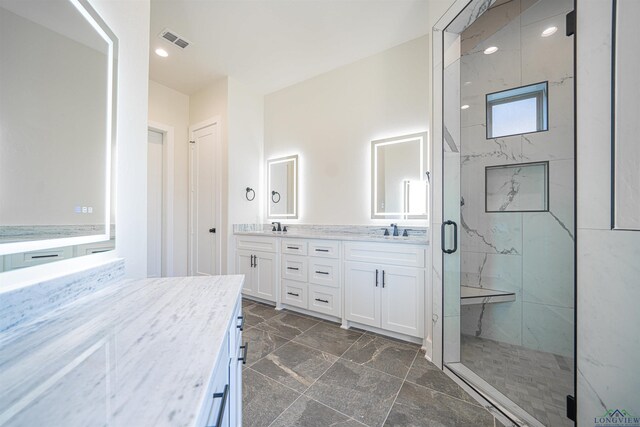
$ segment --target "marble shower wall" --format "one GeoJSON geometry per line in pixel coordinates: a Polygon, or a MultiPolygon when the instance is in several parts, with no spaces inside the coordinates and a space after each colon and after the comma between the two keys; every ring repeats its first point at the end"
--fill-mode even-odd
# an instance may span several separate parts
{"type": "MultiPolygon", "coordinates": [[[[460,110],[460,135],[450,132],[452,143],[459,149],[461,169],[461,281],[463,285],[492,288],[515,292],[516,302],[465,306],[460,311],[460,327],[462,333],[491,339],[567,356],[573,356],[574,212],[573,53],[573,38],[565,36],[565,14],[573,9],[573,0],[514,0],[491,8],[462,33],[460,44],[460,105],[469,104],[469,109],[460,110]],[[533,162],[548,161],[549,183],[548,212],[509,212],[485,213],[485,167],[533,162]],[[548,80],[549,131],[486,140],[485,95],[491,93],[548,80]],[[552,26],[559,28],[553,36],[542,38],[541,31],[552,26]],[[498,46],[498,52],[487,56],[483,52],[488,46],[498,46]]],[[[525,184],[503,173],[505,182],[496,186],[508,190],[512,199],[517,200],[519,191],[525,191],[525,184]]]]}

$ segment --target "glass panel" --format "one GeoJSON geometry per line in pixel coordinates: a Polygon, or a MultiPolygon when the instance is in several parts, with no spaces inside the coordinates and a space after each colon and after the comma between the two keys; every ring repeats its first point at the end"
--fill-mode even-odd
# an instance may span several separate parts
{"type": "MultiPolygon", "coordinates": [[[[473,20],[465,12],[444,31],[443,74],[443,224],[443,268],[444,316],[443,357],[445,365],[523,423],[562,426],[573,425],[566,417],[564,396],[574,394],[574,238],[575,234],[574,143],[573,38],[563,35],[564,17],[572,8],[572,1],[541,0],[536,2],[515,1],[497,2],[473,20]],[[459,226],[457,251],[453,251],[454,222],[459,226]],[[489,55],[483,53],[491,45],[499,48],[489,55]],[[560,28],[557,32],[545,31],[552,27],[560,28]]],[[[480,10],[484,2],[472,0],[467,8],[470,12],[480,10]]]]}

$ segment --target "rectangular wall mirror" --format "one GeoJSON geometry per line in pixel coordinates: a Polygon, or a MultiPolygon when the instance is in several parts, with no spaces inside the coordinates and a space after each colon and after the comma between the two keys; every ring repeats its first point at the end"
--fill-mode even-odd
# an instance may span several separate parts
{"type": "Polygon", "coordinates": [[[0,3],[0,37],[4,41],[0,46],[0,166],[0,271],[12,270],[71,257],[109,250],[115,247],[112,202],[112,167],[111,154],[114,148],[117,39],[86,0],[53,0],[33,2],[8,0],[0,3]]]}
{"type": "Polygon", "coordinates": [[[407,219],[428,219],[428,178],[426,168],[428,164],[427,133],[420,133],[373,141],[371,146],[372,172],[371,198],[372,202],[372,218],[407,219]]]}
{"type": "Polygon", "coordinates": [[[268,217],[272,219],[298,219],[298,155],[292,155],[287,157],[269,160],[267,165],[268,177],[267,195],[268,217]]]}

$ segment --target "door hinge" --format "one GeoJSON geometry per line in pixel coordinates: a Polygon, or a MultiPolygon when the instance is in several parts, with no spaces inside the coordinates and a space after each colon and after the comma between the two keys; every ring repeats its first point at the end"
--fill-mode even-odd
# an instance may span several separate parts
{"type": "Polygon", "coordinates": [[[574,396],[570,395],[567,395],[566,400],[567,406],[566,411],[566,417],[573,421],[576,421],[576,405],[574,396]]]}
{"type": "Polygon", "coordinates": [[[566,15],[566,36],[571,36],[575,34],[576,28],[576,15],[575,10],[570,12],[566,15]]]}

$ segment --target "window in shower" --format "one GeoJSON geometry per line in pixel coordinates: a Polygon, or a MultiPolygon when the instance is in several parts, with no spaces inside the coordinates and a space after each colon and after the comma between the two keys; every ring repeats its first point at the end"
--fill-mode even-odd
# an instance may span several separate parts
{"type": "Polygon", "coordinates": [[[486,97],[487,131],[487,139],[543,131],[548,130],[548,83],[544,82],[489,94],[486,97]]]}

